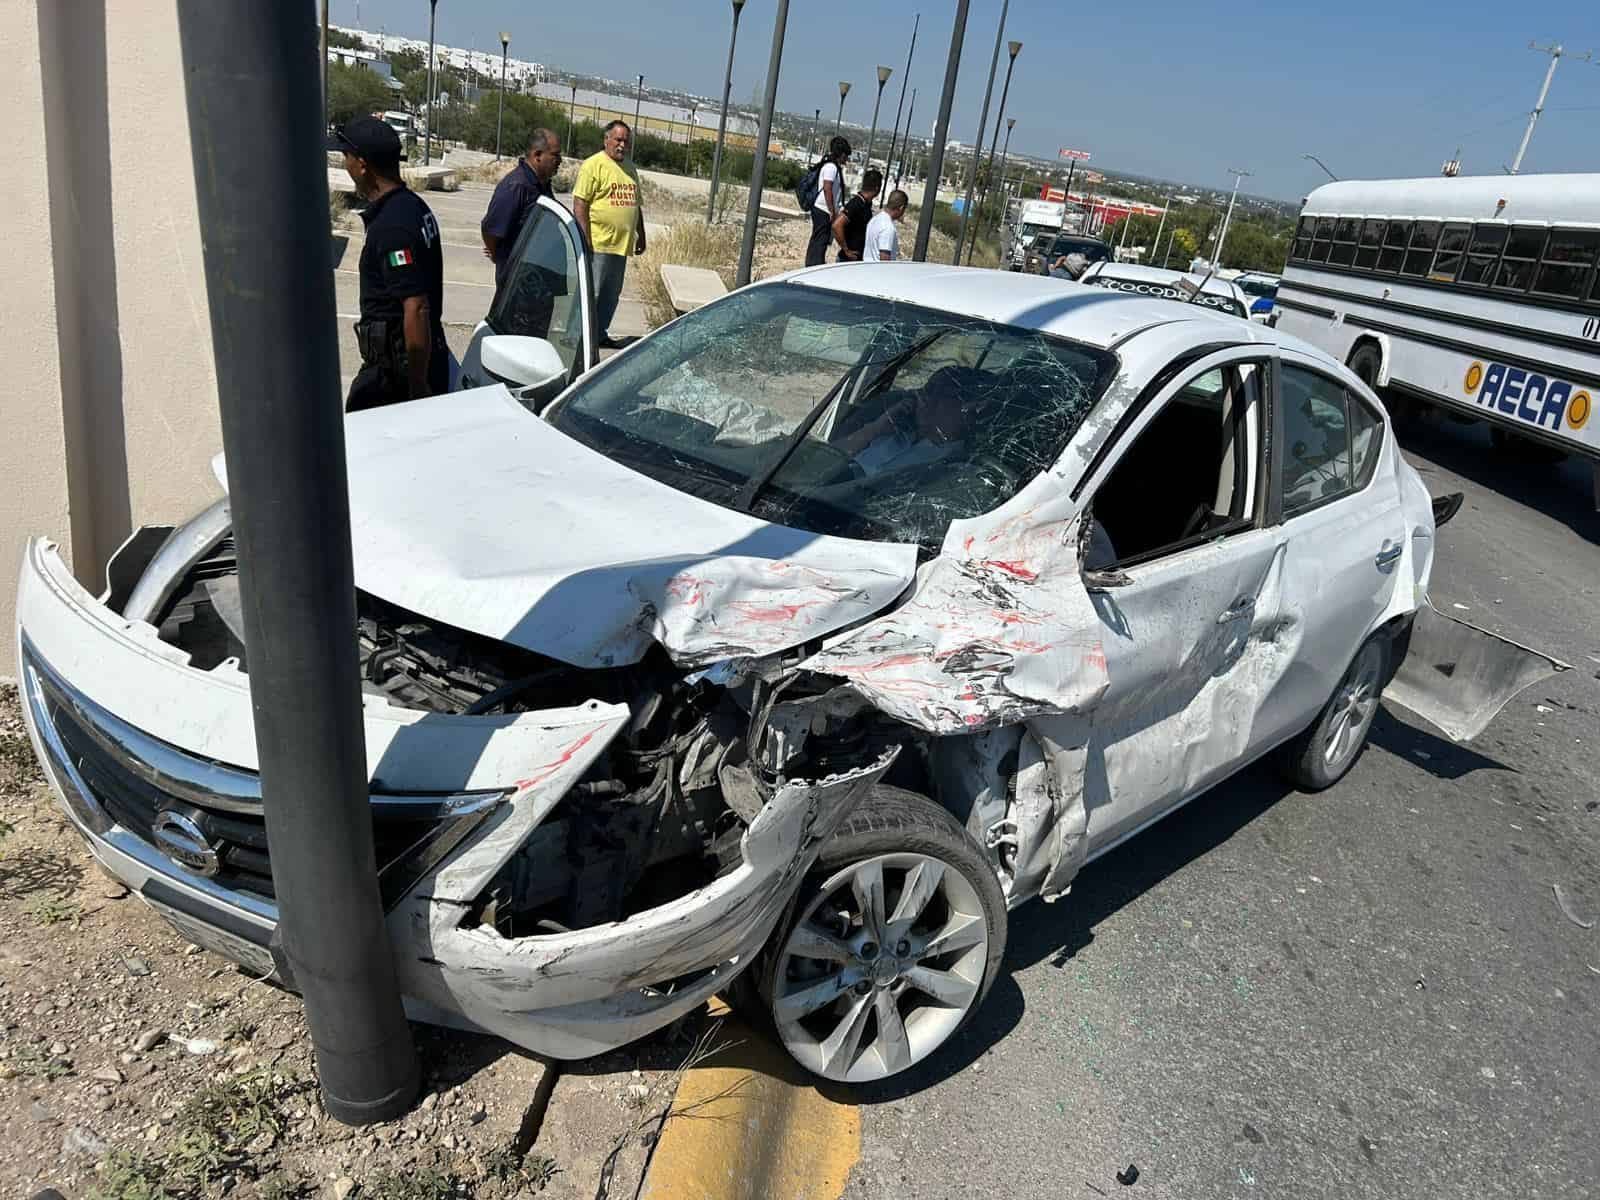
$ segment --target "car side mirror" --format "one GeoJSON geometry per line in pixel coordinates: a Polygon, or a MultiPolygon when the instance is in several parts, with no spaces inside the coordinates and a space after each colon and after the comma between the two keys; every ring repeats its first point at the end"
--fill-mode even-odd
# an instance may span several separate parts
{"type": "Polygon", "coordinates": [[[496,380],[521,388],[543,388],[566,377],[568,368],[553,345],[546,339],[528,336],[503,334],[484,337],[480,352],[480,359],[483,370],[496,380]]]}

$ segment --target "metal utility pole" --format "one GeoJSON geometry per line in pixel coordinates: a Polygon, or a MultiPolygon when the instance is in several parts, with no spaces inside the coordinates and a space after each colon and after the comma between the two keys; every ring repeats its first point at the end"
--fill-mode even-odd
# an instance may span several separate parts
{"type": "Polygon", "coordinates": [[[838,114],[836,121],[835,136],[839,135],[842,130],[842,114],[846,98],[851,88],[852,84],[846,81],[840,81],[839,85],[840,99],[838,114]]]}
{"type": "MultiPolygon", "coordinates": [[[[915,17],[905,69],[902,80],[889,153],[886,162],[885,174],[886,178],[895,161],[895,149],[899,139],[901,118],[905,104],[906,92],[918,29],[920,25],[920,12],[915,17]]],[[[909,123],[906,131],[909,136],[909,123]]]]}
{"type": "Polygon", "coordinates": [[[732,0],[733,19],[717,138],[713,156],[707,213],[707,225],[713,220],[731,96],[731,79],[737,36],[739,17],[746,0],[732,0]]]}
{"type": "Polygon", "coordinates": [[[930,147],[923,204],[920,213],[913,255],[914,261],[925,261],[933,222],[939,181],[943,168],[943,160],[954,93],[959,73],[960,59],[970,4],[970,0],[957,0],[956,11],[939,109],[934,132],[934,145],[930,147]]]}
{"type": "Polygon", "coordinates": [[[1001,193],[1001,211],[1000,228],[1004,230],[1008,203],[1006,188],[1005,172],[1009,149],[1009,143],[1017,118],[1007,118],[1006,123],[1007,131],[1002,150],[999,173],[1001,193]]]}
{"type": "Polygon", "coordinates": [[[685,175],[692,174],[692,145],[697,105],[691,104],[689,112],[689,120],[686,135],[685,175]]]}
{"type": "Polygon", "coordinates": [[[640,116],[642,101],[642,86],[644,77],[641,73],[637,78],[635,119],[629,140],[629,159],[634,158],[634,151],[639,131],[640,116]]]}
{"type": "Polygon", "coordinates": [[[322,0],[321,9],[321,61],[320,65],[321,77],[321,90],[323,114],[323,124],[325,132],[328,125],[328,52],[329,30],[329,0],[322,0]]]}
{"type": "Polygon", "coordinates": [[[746,214],[735,287],[747,286],[751,279],[754,251],[768,155],[788,13],[789,0],[778,0],[764,99],[753,160],[746,214]]]}
{"type": "Polygon", "coordinates": [[[1063,204],[1061,220],[1058,226],[1058,233],[1065,229],[1067,211],[1071,205],[1070,191],[1075,173],[1075,167],[1077,159],[1073,158],[1069,160],[1069,171],[1063,187],[1063,204]]]}
{"type": "Polygon", "coordinates": [[[569,127],[566,152],[569,158],[573,152],[575,125],[575,113],[577,85],[575,81],[571,83],[571,98],[569,108],[569,127]]]}
{"type": "Polygon", "coordinates": [[[1329,176],[1330,180],[1338,181],[1338,177],[1332,172],[1320,158],[1312,154],[1302,154],[1302,158],[1314,162],[1329,176]]]}
{"type": "Polygon", "coordinates": [[[963,244],[972,212],[972,206],[983,134],[987,127],[987,116],[992,95],[992,89],[1009,6],[1009,0],[1003,0],[1002,9],[983,102],[980,113],[980,123],[973,146],[972,168],[967,183],[965,197],[952,265],[960,265],[963,244]]]}
{"type": "MultiPolygon", "coordinates": [[[[1001,103],[997,111],[997,117],[989,153],[985,183],[979,202],[977,218],[974,223],[973,237],[968,249],[968,265],[970,265],[982,223],[982,215],[994,176],[994,160],[1000,125],[1004,116],[1012,74],[1017,56],[1024,44],[1020,41],[1009,41],[1008,46],[1009,55],[1008,68],[1003,87],[1001,103]]],[[[981,149],[981,135],[978,149],[981,149]]]]}
{"type": "Polygon", "coordinates": [[[316,114],[315,33],[300,6],[240,0],[178,0],[177,9],[228,483],[260,782],[278,917],[274,956],[304,1000],[325,1108],[346,1125],[398,1118],[417,1095],[419,1072],[378,889],[356,645],[356,612],[333,283],[323,255],[279,253],[277,246],[317,246],[329,236],[325,157],[319,142],[305,136],[316,114]]]}
{"type": "Polygon", "coordinates": [[[510,32],[500,31],[500,38],[502,45],[502,72],[497,120],[496,147],[496,161],[501,158],[501,137],[503,126],[503,117],[510,32]]]}
{"type": "Polygon", "coordinates": [[[1225,239],[1230,223],[1240,184],[1243,178],[1251,177],[1251,173],[1243,170],[1230,168],[1227,172],[1235,176],[1235,184],[1225,216],[1220,235],[1216,244],[1216,257],[1213,264],[1220,268],[1223,264],[1222,259],[1225,246],[1225,239]]]}
{"type": "Polygon", "coordinates": [[[820,151],[817,145],[817,135],[820,119],[820,108],[814,109],[814,117],[813,126],[809,141],[813,158],[820,157],[820,151]]]}
{"type": "Polygon", "coordinates": [[[431,163],[431,145],[434,128],[434,105],[436,82],[435,35],[436,12],[438,0],[430,0],[430,14],[427,89],[427,125],[424,159],[425,165],[431,163]]]}
{"type": "Polygon", "coordinates": [[[895,179],[895,188],[899,187],[909,147],[911,132],[911,119],[914,114],[915,105],[918,89],[913,88],[910,103],[908,108],[905,134],[900,147],[900,154],[895,179]]]}
{"type": "Polygon", "coordinates": [[[1159,249],[1160,241],[1173,198],[1176,193],[1172,193],[1164,206],[1158,229],[1150,249],[1150,262],[1154,262],[1155,253],[1159,249]]]}
{"type": "MultiPolygon", "coordinates": [[[[1516,155],[1509,169],[1509,174],[1516,175],[1519,171],[1538,119],[1542,112],[1557,65],[1565,53],[1564,48],[1559,44],[1540,46],[1530,40],[1529,49],[1538,52],[1548,54],[1551,60],[1542,84],[1536,104],[1529,116],[1529,120],[1516,155]]],[[[1592,57],[1592,53],[1586,53],[1580,61],[1589,61],[1592,57]]]]}
{"type": "Polygon", "coordinates": [[[874,145],[883,89],[892,74],[892,67],[878,65],[877,70],[878,86],[867,150],[866,167],[871,168],[872,149],[874,145]]]}

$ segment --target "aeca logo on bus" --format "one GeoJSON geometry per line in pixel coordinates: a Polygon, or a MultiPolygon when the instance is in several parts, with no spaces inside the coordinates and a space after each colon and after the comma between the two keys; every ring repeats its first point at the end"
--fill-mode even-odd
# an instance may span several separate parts
{"type": "Polygon", "coordinates": [[[1494,362],[1486,363],[1473,361],[1468,368],[1463,381],[1463,391],[1480,405],[1558,433],[1564,425],[1574,431],[1583,428],[1590,416],[1592,401],[1589,392],[1568,381],[1549,377],[1535,372],[1494,362]]]}

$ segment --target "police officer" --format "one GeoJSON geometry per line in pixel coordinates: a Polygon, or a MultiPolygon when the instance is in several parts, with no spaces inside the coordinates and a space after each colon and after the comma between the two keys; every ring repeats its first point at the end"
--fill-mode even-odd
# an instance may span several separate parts
{"type": "Polygon", "coordinates": [[[362,214],[366,234],[360,258],[360,318],[354,326],[363,366],[352,383],[346,403],[347,413],[448,391],[449,353],[442,326],[443,261],[438,226],[429,208],[400,178],[401,145],[396,131],[379,119],[363,116],[340,127],[329,137],[328,148],[344,151],[345,166],[366,206],[362,214]]]}

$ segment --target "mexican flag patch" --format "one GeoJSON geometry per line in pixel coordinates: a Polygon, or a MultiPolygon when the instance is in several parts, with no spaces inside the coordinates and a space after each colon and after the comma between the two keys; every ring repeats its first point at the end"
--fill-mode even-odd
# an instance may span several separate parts
{"type": "Polygon", "coordinates": [[[391,252],[386,259],[389,266],[396,267],[412,265],[414,259],[410,251],[402,249],[391,252]]]}

